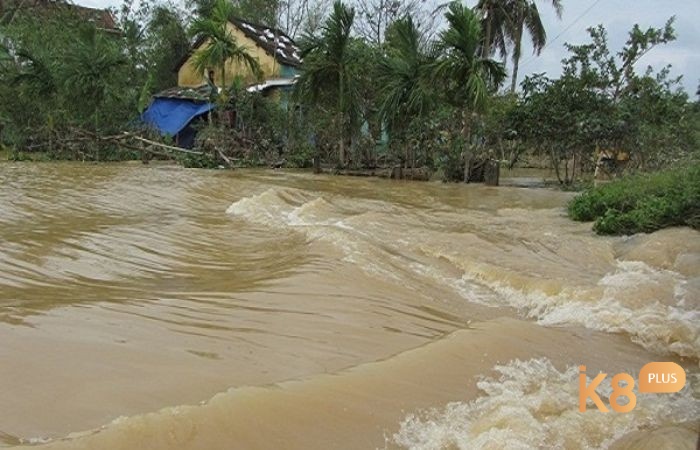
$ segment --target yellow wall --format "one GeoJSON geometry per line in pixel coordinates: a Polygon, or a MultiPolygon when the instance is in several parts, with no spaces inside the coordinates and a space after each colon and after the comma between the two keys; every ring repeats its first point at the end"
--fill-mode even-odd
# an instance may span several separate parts
{"type": "MultiPolygon", "coordinates": [[[[229,30],[235,37],[239,45],[244,46],[253,57],[257,58],[262,70],[265,79],[278,77],[280,68],[279,63],[234,25],[230,23],[227,24],[229,30]]],[[[209,44],[206,40],[180,68],[178,72],[178,85],[182,87],[196,87],[206,83],[205,73],[200,73],[192,66],[192,61],[197,52],[204,48],[209,44]]],[[[257,81],[251,72],[246,66],[234,61],[228,61],[226,67],[226,84],[229,86],[237,75],[242,75],[246,84],[251,84],[257,81]]],[[[222,86],[221,68],[212,68],[215,73],[215,77],[214,81],[217,86],[222,86]]]]}

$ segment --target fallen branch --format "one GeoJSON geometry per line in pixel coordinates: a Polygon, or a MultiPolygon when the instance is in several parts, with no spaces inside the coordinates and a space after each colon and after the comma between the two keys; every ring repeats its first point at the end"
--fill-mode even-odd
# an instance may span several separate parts
{"type": "Polygon", "coordinates": [[[216,148],[216,151],[219,156],[224,160],[229,167],[229,168],[233,168],[233,162],[226,156],[224,154],[220,149],[216,148]]]}
{"type": "Polygon", "coordinates": [[[178,147],[176,147],[160,143],[138,136],[129,134],[130,133],[123,133],[136,140],[140,141],[149,145],[167,149],[173,151],[197,155],[203,155],[203,153],[178,147]]]}

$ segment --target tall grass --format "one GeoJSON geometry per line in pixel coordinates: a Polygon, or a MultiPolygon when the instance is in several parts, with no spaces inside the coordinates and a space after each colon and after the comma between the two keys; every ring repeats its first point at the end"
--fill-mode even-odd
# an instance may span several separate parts
{"type": "Polygon", "coordinates": [[[599,187],[592,188],[574,198],[568,205],[568,214],[574,221],[595,221],[593,229],[599,234],[609,234],[616,235],[649,232],[672,226],[689,226],[700,230],[700,162],[684,167],[651,174],[629,176],[599,187]]]}

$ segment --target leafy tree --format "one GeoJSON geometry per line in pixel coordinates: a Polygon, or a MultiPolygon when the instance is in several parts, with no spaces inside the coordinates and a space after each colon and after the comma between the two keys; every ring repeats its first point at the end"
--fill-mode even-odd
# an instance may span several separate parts
{"type": "Polygon", "coordinates": [[[592,169],[596,164],[594,152],[597,148],[630,157],[630,168],[657,168],[683,160],[696,149],[696,140],[694,115],[686,93],[679,88],[679,78],[671,78],[668,67],[655,74],[650,68],[640,76],[633,68],[641,57],[656,46],[673,40],[676,36],[670,19],[663,28],[642,30],[637,24],[630,32],[628,40],[620,52],[613,54],[608,48],[606,30],[601,26],[589,29],[591,43],[581,45],[567,45],[570,55],[563,63],[563,75],[558,79],[550,79],[541,75],[529,77],[523,83],[523,95],[513,115],[520,137],[546,151],[561,183],[567,185],[574,182],[579,172],[592,169]]]}
{"type": "Polygon", "coordinates": [[[54,147],[68,150],[67,156],[75,156],[100,158],[108,155],[100,152],[101,144],[92,141],[90,150],[74,146],[69,149],[63,143],[77,132],[112,133],[123,128],[136,112],[135,104],[140,87],[127,58],[123,40],[100,31],[69,9],[61,9],[50,15],[18,13],[10,25],[3,28],[9,56],[0,67],[0,117],[4,117],[1,140],[17,148],[27,148],[54,151],[54,147]]]}
{"type": "Polygon", "coordinates": [[[589,86],[586,81],[571,75],[565,75],[555,81],[542,75],[527,77],[523,84],[522,99],[515,113],[519,136],[546,152],[561,184],[568,185],[574,182],[576,173],[580,168],[584,156],[593,142],[602,142],[609,135],[608,130],[600,125],[615,123],[612,117],[613,110],[608,98],[589,86]]]}
{"type": "Polygon", "coordinates": [[[148,47],[146,59],[149,63],[149,71],[152,81],[152,87],[156,92],[177,85],[177,75],[174,70],[175,64],[188,54],[190,47],[186,26],[184,19],[174,7],[159,5],[153,11],[147,25],[148,37],[148,47]]]}
{"type": "MultiPolygon", "coordinates": [[[[280,0],[229,0],[227,3],[229,8],[229,12],[234,16],[248,20],[254,23],[258,23],[268,26],[277,26],[280,0]]],[[[219,0],[188,0],[188,6],[193,9],[196,16],[205,18],[210,17],[215,14],[219,0]]]]}
{"type": "Polygon", "coordinates": [[[431,88],[430,71],[432,59],[425,51],[426,45],[411,16],[407,16],[393,24],[389,34],[387,50],[387,54],[379,63],[378,81],[382,86],[381,116],[390,124],[397,124],[427,112],[434,99],[435,91],[431,88]]]}

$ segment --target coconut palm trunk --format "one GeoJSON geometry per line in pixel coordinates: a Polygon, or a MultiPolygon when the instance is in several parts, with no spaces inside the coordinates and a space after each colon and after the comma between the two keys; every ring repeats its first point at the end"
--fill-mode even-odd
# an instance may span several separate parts
{"type": "Polygon", "coordinates": [[[452,96],[454,104],[461,111],[462,135],[464,142],[464,181],[469,182],[473,152],[471,145],[472,120],[485,110],[489,92],[496,90],[506,78],[505,68],[502,64],[490,58],[481,56],[480,44],[484,42],[482,27],[483,22],[474,11],[457,2],[452,2],[446,15],[448,26],[440,35],[438,46],[440,54],[434,66],[433,72],[436,80],[440,80],[449,90],[448,94],[452,96]]]}
{"type": "Polygon", "coordinates": [[[225,91],[226,85],[226,72],[225,68],[226,62],[224,62],[221,67],[221,83],[222,93],[224,89],[225,91]]]}
{"type": "Polygon", "coordinates": [[[461,133],[464,141],[463,162],[464,177],[463,181],[466,183],[470,183],[473,154],[473,150],[471,146],[471,112],[467,109],[462,110],[462,128],[461,133]]]}
{"type": "MultiPolygon", "coordinates": [[[[511,92],[514,92],[517,86],[518,74],[522,48],[522,41],[525,30],[529,34],[535,54],[539,55],[546,45],[547,39],[547,34],[543,24],[541,18],[536,2],[533,0],[514,0],[511,6],[511,13],[513,18],[510,30],[510,37],[513,43],[513,69],[511,81],[511,92]]],[[[558,18],[561,18],[562,10],[561,0],[550,0],[558,18]]]]}
{"type": "Polygon", "coordinates": [[[339,79],[338,118],[339,140],[339,163],[340,167],[344,167],[345,163],[345,138],[344,134],[345,129],[344,122],[344,96],[345,94],[344,77],[343,69],[341,68],[339,75],[339,79]]]}
{"type": "Polygon", "coordinates": [[[517,85],[519,67],[519,63],[521,56],[521,48],[523,32],[523,24],[521,20],[519,20],[515,33],[513,47],[513,68],[511,82],[511,93],[515,92],[517,85]]]}
{"type": "MultiPolygon", "coordinates": [[[[482,50],[482,58],[486,58],[490,55],[491,51],[492,28],[492,24],[491,20],[487,20],[484,32],[484,42],[482,50]]],[[[487,11],[487,14],[491,13],[487,11]]]]}

